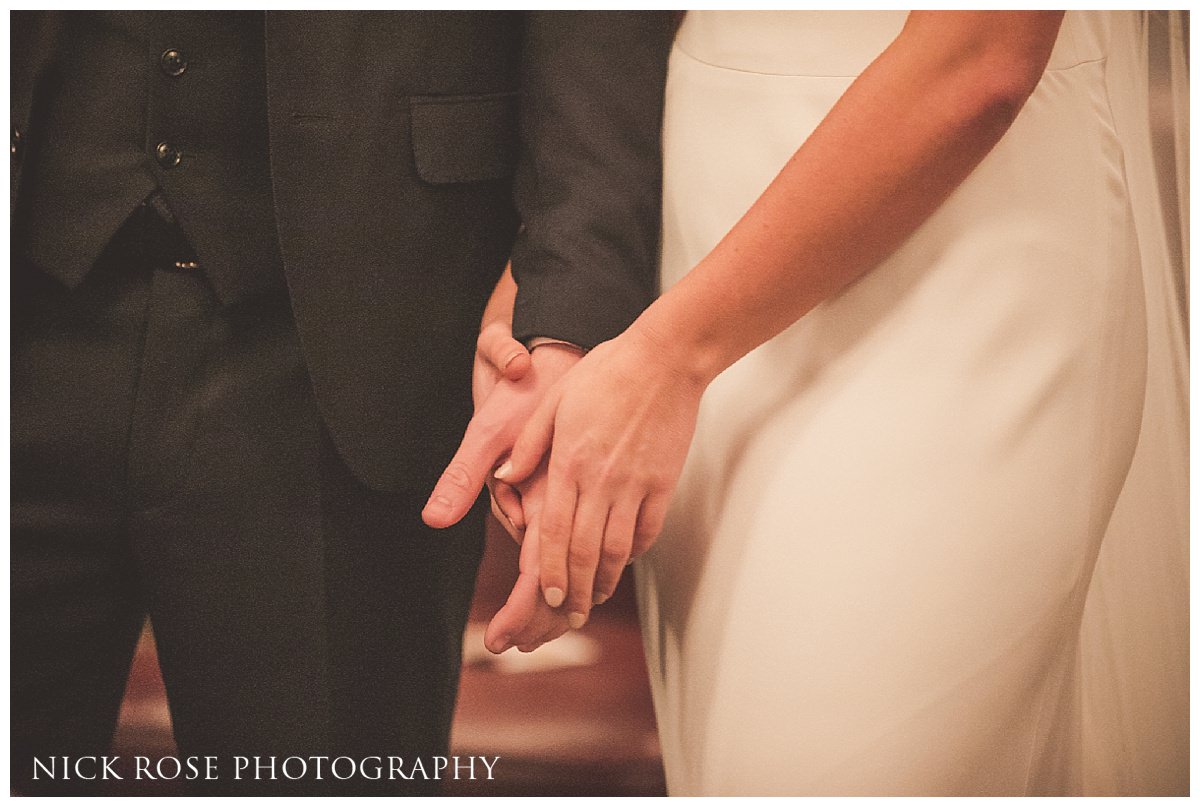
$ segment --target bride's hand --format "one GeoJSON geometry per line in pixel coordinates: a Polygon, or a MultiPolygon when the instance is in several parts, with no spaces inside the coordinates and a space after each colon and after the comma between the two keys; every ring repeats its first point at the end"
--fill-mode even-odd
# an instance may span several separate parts
{"type": "Polygon", "coordinates": [[[572,628],[582,627],[592,607],[611,596],[630,557],[645,551],[659,533],[694,431],[699,402],[706,383],[683,370],[671,347],[636,324],[622,335],[593,349],[549,391],[517,440],[508,463],[495,473],[508,484],[519,484],[533,473],[546,453],[550,452],[546,495],[537,525],[531,523],[527,535],[537,529],[540,546],[540,583],[545,600],[554,609],[564,604],[572,628]]]}

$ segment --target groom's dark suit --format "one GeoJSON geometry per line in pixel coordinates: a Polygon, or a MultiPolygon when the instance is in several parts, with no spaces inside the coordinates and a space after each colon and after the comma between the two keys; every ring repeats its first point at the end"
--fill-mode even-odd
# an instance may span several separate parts
{"type": "MultiPolygon", "coordinates": [[[[111,732],[134,638],[147,611],[154,625],[181,754],[222,754],[222,778],[198,788],[312,792],[337,782],[233,781],[231,755],[426,755],[444,753],[456,686],[460,638],[481,547],[479,515],[444,533],[423,528],[418,512],[469,419],[472,345],[485,299],[510,254],[521,287],[514,330],[590,345],[613,337],[649,302],[657,247],[661,99],[671,19],[654,13],[13,13],[12,17],[13,249],[12,448],[12,690],[14,787],[74,790],[81,782],[31,782],[32,756],[103,754],[111,732]]],[[[408,782],[343,782],[350,790],[402,790],[408,782]]]]}

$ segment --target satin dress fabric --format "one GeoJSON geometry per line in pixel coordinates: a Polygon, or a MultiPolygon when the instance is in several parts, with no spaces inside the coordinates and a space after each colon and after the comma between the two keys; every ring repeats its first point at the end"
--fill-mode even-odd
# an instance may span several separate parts
{"type": "MultiPolygon", "coordinates": [[[[1108,68],[1114,21],[1104,13],[1068,12],[1043,78],[1006,135],[940,208],[886,261],[721,374],[704,394],[693,444],[662,537],[636,565],[638,596],[669,792],[679,794],[1052,794],[1085,792],[1082,622],[1097,559],[1138,444],[1146,392],[1148,341],[1142,265],[1124,165],[1125,144],[1113,119],[1108,68]]],[[[685,16],[670,59],[665,111],[662,285],[667,289],[706,255],[743,214],[858,75],[901,32],[906,12],[693,12],[685,16]]],[[[1118,747],[1120,729],[1109,721],[1106,747],[1118,747]]]]}

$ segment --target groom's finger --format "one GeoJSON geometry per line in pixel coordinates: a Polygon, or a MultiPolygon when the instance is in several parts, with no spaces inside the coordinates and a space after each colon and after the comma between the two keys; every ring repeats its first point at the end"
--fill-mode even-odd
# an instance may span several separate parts
{"type": "Polygon", "coordinates": [[[520,533],[524,531],[527,523],[520,495],[516,489],[499,481],[493,480],[488,485],[491,495],[493,509],[498,511],[517,533],[512,535],[517,543],[521,543],[520,533]]]}
{"type": "Polygon", "coordinates": [[[497,522],[505,531],[518,545],[522,543],[522,533],[515,525],[503,510],[498,504],[494,495],[489,496],[492,515],[497,522]]]}
{"type": "Polygon", "coordinates": [[[536,575],[522,572],[519,576],[513,589],[502,608],[494,615],[485,632],[484,644],[489,651],[496,654],[502,653],[513,644],[512,638],[521,634],[532,620],[538,605],[539,592],[536,575]]]}
{"type": "Polygon", "coordinates": [[[565,634],[569,628],[569,626],[560,622],[555,622],[548,630],[531,641],[526,642],[522,645],[518,645],[518,649],[522,652],[531,652],[539,648],[545,644],[555,640],[565,634]]]}
{"type": "MultiPolygon", "coordinates": [[[[485,645],[492,653],[501,653],[509,647],[519,644],[524,644],[547,631],[547,624],[553,625],[564,620],[538,619],[540,613],[547,608],[541,601],[541,593],[538,585],[539,569],[539,551],[537,521],[534,517],[529,528],[529,537],[522,547],[519,557],[519,576],[504,606],[495,614],[485,633],[485,645]]],[[[554,616],[548,613],[542,616],[554,616]]]]}
{"type": "Polygon", "coordinates": [[[497,428],[483,425],[478,414],[471,421],[459,449],[439,479],[422,513],[422,519],[428,526],[440,529],[451,526],[463,518],[474,503],[483,487],[487,477],[505,449],[497,428]]]}

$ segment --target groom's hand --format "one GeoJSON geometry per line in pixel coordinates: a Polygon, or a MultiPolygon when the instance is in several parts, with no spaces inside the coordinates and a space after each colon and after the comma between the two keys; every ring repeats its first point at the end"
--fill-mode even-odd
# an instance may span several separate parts
{"type": "MultiPolygon", "coordinates": [[[[479,378],[477,373],[476,410],[458,450],[437,483],[422,513],[423,522],[434,528],[445,528],[460,521],[471,508],[494,468],[507,456],[526,422],[549,388],[580,359],[580,351],[561,344],[549,343],[537,347],[531,354],[531,368],[518,380],[500,379],[481,402],[479,398],[479,378]]],[[[487,343],[481,337],[480,348],[496,366],[502,366],[511,345],[499,338],[487,343]],[[493,344],[497,352],[496,357],[487,353],[493,344]]]]}
{"type": "MultiPolygon", "coordinates": [[[[472,390],[474,409],[478,411],[500,380],[518,381],[528,373],[532,362],[529,350],[512,336],[511,317],[500,316],[492,319],[482,327],[477,343],[473,365],[472,390]]],[[[518,544],[522,541],[525,524],[520,495],[515,488],[490,477],[488,484],[492,514],[518,544]]],[[[501,307],[511,308],[511,301],[504,302],[508,289],[503,278],[493,295],[493,300],[501,297],[501,307]]]]}
{"type": "Polygon", "coordinates": [[[538,568],[540,549],[536,527],[545,490],[545,474],[540,472],[521,488],[522,502],[531,522],[528,539],[521,546],[518,578],[504,606],[494,615],[485,634],[485,645],[492,653],[502,653],[512,646],[526,653],[564,634],[571,626],[565,609],[552,609],[541,595],[538,568]]]}

